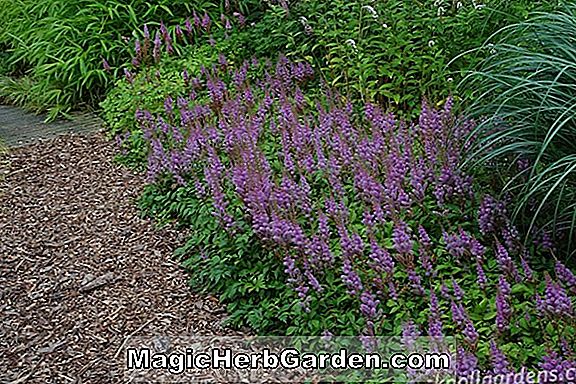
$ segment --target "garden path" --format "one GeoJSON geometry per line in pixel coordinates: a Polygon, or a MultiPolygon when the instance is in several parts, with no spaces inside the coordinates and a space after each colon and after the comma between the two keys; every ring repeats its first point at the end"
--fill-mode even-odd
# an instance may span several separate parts
{"type": "Polygon", "coordinates": [[[16,107],[5,105],[0,105],[0,140],[4,141],[8,147],[15,147],[24,146],[39,140],[52,138],[58,135],[68,133],[82,133],[98,131],[101,127],[102,123],[95,115],[86,113],[72,113],[73,120],[59,120],[49,123],[44,123],[45,116],[28,113],[21,109],[16,107]]]}
{"type": "MultiPolygon", "coordinates": [[[[171,228],[157,229],[151,221],[139,217],[135,202],[144,184],[144,177],[114,163],[115,147],[100,133],[64,135],[25,146],[6,137],[6,141],[14,146],[0,163],[0,298],[0,383],[124,383],[121,350],[126,337],[138,335],[220,335],[233,333],[220,324],[226,313],[214,297],[196,295],[188,290],[186,273],[171,259],[172,250],[184,241],[184,234],[171,228]]],[[[0,109],[0,129],[5,133],[23,113],[10,109],[0,109]]],[[[39,133],[37,124],[28,139],[49,136],[39,133]]],[[[27,114],[26,121],[34,121],[27,114]]]]}

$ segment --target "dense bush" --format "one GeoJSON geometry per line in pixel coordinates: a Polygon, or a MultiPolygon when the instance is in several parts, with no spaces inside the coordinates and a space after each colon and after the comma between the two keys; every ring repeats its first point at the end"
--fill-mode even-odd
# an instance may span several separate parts
{"type": "Polygon", "coordinates": [[[519,197],[513,200],[518,221],[527,224],[528,232],[534,230],[535,226],[543,227],[557,235],[558,242],[574,252],[576,248],[576,93],[574,86],[576,79],[576,47],[574,43],[576,36],[576,7],[572,5],[555,13],[540,13],[526,22],[509,26],[500,31],[489,44],[492,54],[482,62],[477,71],[471,73],[463,84],[465,88],[474,91],[477,101],[469,111],[474,116],[486,116],[476,133],[482,136],[475,149],[477,160],[491,161],[493,167],[508,168],[513,165],[517,175],[506,185],[505,191],[519,197]]]}
{"type": "MultiPolygon", "coordinates": [[[[317,98],[310,66],[304,62],[291,62],[282,56],[276,64],[255,60],[234,64],[221,55],[217,62],[181,77],[185,91],[165,98],[161,111],[138,110],[136,116],[141,129],[120,146],[144,145],[148,154],[148,174],[155,183],[144,199],[144,206],[153,213],[178,219],[193,230],[190,241],[180,253],[188,257],[194,284],[220,292],[235,324],[250,323],[263,331],[296,334],[336,333],[456,335],[461,345],[459,374],[479,366],[500,373],[525,367],[549,367],[554,361],[567,369],[575,360],[571,346],[575,337],[573,300],[576,277],[562,264],[546,257],[549,244],[524,247],[513,224],[508,220],[504,204],[477,190],[472,179],[458,168],[468,150],[465,139],[475,125],[471,122],[456,123],[449,100],[439,112],[424,104],[417,124],[398,121],[374,103],[352,103],[326,87],[317,98]],[[278,283],[283,279],[290,289],[278,283]]],[[[135,78],[130,75],[128,87],[154,79],[155,68],[145,68],[135,78]]]]}
{"type": "Polygon", "coordinates": [[[286,9],[279,6],[267,13],[262,20],[254,26],[250,41],[256,55],[268,55],[272,52],[282,51],[289,57],[304,57],[315,66],[327,83],[338,88],[346,97],[378,102],[403,114],[408,112],[417,113],[422,96],[437,100],[447,97],[453,89],[453,80],[459,80],[461,70],[468,68],[481,58],[484,52],[463,52],[478,46],[500,27],[522,19],[535,7],[553,7],[556,1],[545,1],[539,2],[520,0],[455,1],[429,0],[415,2],[410,0],[398,0],[377,2],[338,0],[334,1],[301,1],[286,9]],[[449,64],[456,55],[461,57],[449,64]]]}
{"type": "MultiPolygon", "coordinates": [[[[104,58],[114,70],[121,73],[121,65],[129,59],[135,38],[142,37],[135,34],[146,23],[157,24],[163,21],[183,22],[185,18],[198,11],[200,18],[207,11],[215,30],[220,23],[221,12],[252,12],[261,8],[257,1],[173,1],[161,0],[153,1],[133,0],[127,1],[105,0],[43,0],[39,1],[21,0],[0,0],[0,44],[2,73],[15,75],[17,79],[4,77],[0,83],[0,96],[11,101],[39,110],[51,109],[51,117],[80,104],[95,105],[102,97],[111,84],[102,64],[104,58]]],[[[174,29],[169,32],[174,36],[174,29]]]]}

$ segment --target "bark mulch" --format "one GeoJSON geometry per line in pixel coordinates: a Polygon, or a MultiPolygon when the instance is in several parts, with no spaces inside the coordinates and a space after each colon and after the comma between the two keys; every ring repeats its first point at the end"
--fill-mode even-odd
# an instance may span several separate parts
{"type": "Polygon", "coordinates": [[[172,250],[184,241],[182,234],[172,229],[157,230],[151,221],[140,218],[135,203],[144,183],[143,177],[113,163],[115,148],[99,134],[89,136],[68,135],[13,150],[6,156],[0,182],[0,383],[123,383],[123,371],[119,369],[119,356],[126,337],[138,335],[238,335],[220,325],[225,313],[214,297],[193,294],[188,290],[186,273],[171,260],[172,250]]]}

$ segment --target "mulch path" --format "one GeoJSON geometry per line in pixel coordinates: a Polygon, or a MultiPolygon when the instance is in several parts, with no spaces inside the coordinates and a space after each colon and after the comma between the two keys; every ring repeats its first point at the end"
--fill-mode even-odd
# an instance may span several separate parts
{"type": "Polygon", "coordinates": [[[169,228],[158,230],[150,220],[140,218],[135,202],[144,184],[144,177],[114,163],[115,147],[99,134],[89,136],[69,135],[12,150],[0,171],[0,220],[0,383],[123,383],[123,371],[119,369],[118,356],[127,337],[138,335],[213,335],[238,334],[219,325],[226,314],[215,298],[191,293],[187,286],[187,275],[171,258],[172,251],[184,241],[182,233],[169,228]]]}

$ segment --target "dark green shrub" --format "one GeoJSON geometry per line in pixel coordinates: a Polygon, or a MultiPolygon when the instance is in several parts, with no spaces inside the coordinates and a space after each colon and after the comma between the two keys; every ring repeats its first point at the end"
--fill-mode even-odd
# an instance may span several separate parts
{"type": "MultiPolygon", "coordinates": [[[[343,300],[335,306],[333,302],[314,301],[311,305],[312,310],[306,312],[299,304],[297,295],[287,284],[280,257],[274,249],[262,245],[246,225],[246,230],[242,235],[232,236],[219,228],[218,219],[212,214],[213,208],[210,202],[198,199],[192,187],[176,187],[167,181],[147,186],[140,202],[141,211],[161,223],[175,221],[180,225],[190,229],[190,235],[186,244],[175,252],[177,256],[189,272],[191,287],[196,291],[217,294],[230,315],[226,322],[234,327],[248,326],[259,334],[274,335],[318,335],[328,328],[342,335],[354,335],[361,331],[364,323],[362,318],[351,312],[342,317],[342,313],[353,303],[349,300],[343,300]]],[[[334,291],[334,295],[341,296],[343,292],[334,291]]]]}
{"type": "MultiPolygon", "coordinates": [[[[116,128],[134,133],[122,147],[129,150],[135,145],[147,155],[149,176],[155,181],[144,198],[143,206],[153,217],[180,222],[192,232],[189,243],[179,251],[189,267],[194,287],[219,293],[228,307],[233,325],[249,324],[259,331],[314,336],[326,331],[338,334],[398,335],[404,332],[455,335],[470,366],[511,372],[522,367],[550,369],[550,360],[572,367],[575,355],[569,347],[576,338],[573,310],[576,278],[570,270],[550,257],[548,243],[524,247],[516,230],[508,218],[505,205],[489,196],[490,186],[474,182],[460,167],[470,147],[464,141],[475,123],[456,124],[449,99],[441,109],[431,109],[425,102],[416,125],[397,121],[376,105],[355,99],[360,92],[350,78],[350,93],[339,94],[310,80],[309,67],[281,58],[275,63],[248,62],[246,77],[238,76],[242,54],[203,70],[196,65],[187,68],[199,82],[174,86],[175,93],[163,104],[159,95],[150,95],[150,111],[137,105],[139,129],[134,128],[131,116],[116,128]]],[[[134,81],[135,89],[147,89],[146,82],[170,92],[170,81],[156,84],[154,74],[159,67],[144,67],[134,81]]],[[[271,28],[263,52],[283,45],[271,28]]],[[[249,38],[250,30],[236,40],[250,46],[249,38]]],[[[316,55],[304,57],[324,69],[316,55]]],[[[177,80],[180,70],[170,69],[177,80]]],[[[274,8],[280,17],[286,10],[274,8]]],[[[475,174],[490,172],[480,169],[475,174]]]]}
{"type": "MultiPolygon", "coordinates": [[[[249,324],[261,331],[315,336],[325,331],[341,334],[399,335],[409,320],[418,333],[454,335],[475,367],[499,368],[494,358],[500,350],[506,360],[506,369],[533,368],[557,356],[570,364],[574,352],[561,348],[576,338],[573,313],[576,276],[549,256],[546,244],[525,248],[506,214],[505,205],[486,195],[487,186],[475,184],[458,166],[466,159],[467,147],[464,142],[474,123],[456,124],[449,100],[441,111],[424,106],[417,125],[400,123],[369,102],[357,108],[332,91],[315,89],[307,68],[282,58],[276,64],[249,63],[246,77],[236,75],[238,67],[220,64],[193,74],[199,82],[186,86],[195,96],[167,105],[156,115],[143,110],[138,113],[143,135],[135,137],[147,149],[149,176],[157,181],[145,199],[152,216],[177,220],[191,230],[190,242],[179,252],[190,267],[193,285],[219,293],[227,304],[234,324],[249,324]],[[490,348],[493,340],[499,349],[490,348]]],[[[143,78],[157,70],[144,68],[143,78]]]]}
{"type": "Polygon", "coordinates": [[[481,44],[500,27],[525,18],[531,9],[552,7],[557,1],[494,0],[478,2],[470,1],[425,1],[399,0],[376,2],[338,0],[334,1],[297,1],[288,11],[278,6],[266,14],[262,20],[254,26],[251,41],[255,51],[259,54],[281,51],[289,57],[305,58],[317,68],[325,81],[331,86],[335,86],[350,98],[359,98],[365,101],[374,101],[394,109],[401,114],[410,111],[417,114],[420,102],[423,97],[433,100],[444,99],[454,90],[453,82],[460,80],[460,72],[477,62],[483,52],[469,52],[461,56],[462,51],[474,48],[481,44]],[[459,55],[458,59],[448,64],[453,58],[459,55]]]}

